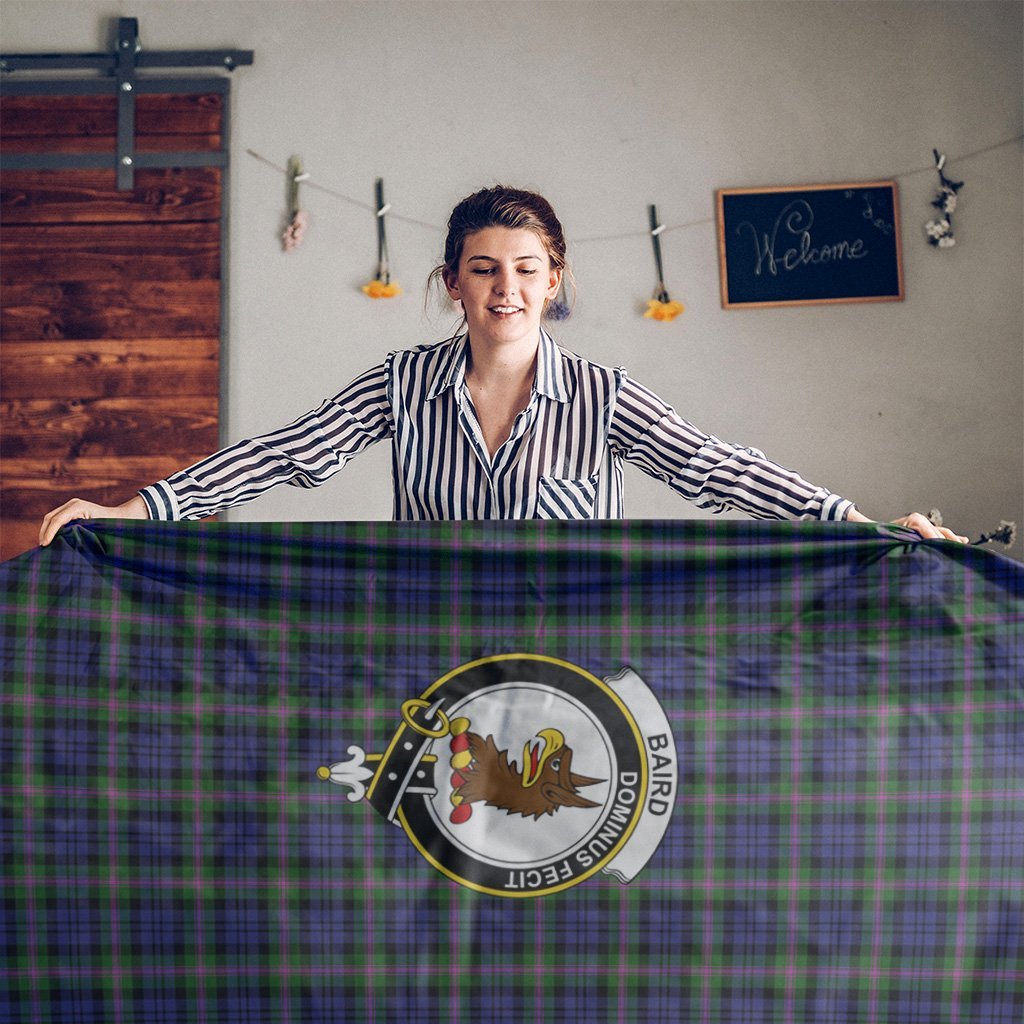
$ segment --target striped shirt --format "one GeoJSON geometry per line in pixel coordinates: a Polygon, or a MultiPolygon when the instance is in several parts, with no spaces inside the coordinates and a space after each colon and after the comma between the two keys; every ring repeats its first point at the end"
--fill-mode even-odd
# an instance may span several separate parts
{"type": "Polygon", "coordinates": [[[141,491],[153,519],[197,519],[248,501],[280,483],[312,488],[324,482],[367,446],[387,438],[391,439],[395,520],[559,518],[563,519],[618,518],[623,516],[622,462],[631,462],[706,510],[736,509],[758,519],[845,519],[853,504],[768,460],[760,450],[726,443],[697,429],[645,387],[629,379],[623,369],[600,366],[561,348],[542,330],[533,389],[527,407],[517,416],[507,440],[490,457],[465,380],[468,350],[467,336],[390,354],[383,363],[362,374],[337,395],[284,428],[236,444],[141,491]]]}

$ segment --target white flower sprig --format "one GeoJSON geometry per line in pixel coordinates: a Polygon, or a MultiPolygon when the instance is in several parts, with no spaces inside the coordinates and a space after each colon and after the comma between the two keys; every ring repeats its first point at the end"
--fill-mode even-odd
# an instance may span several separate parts
{"type": "MultiPolygon", "coordinates": [[[[982,532],[978,538],[969,542],[973,545],[981,545],[996,542],[1008,547],[1015,542],[1017,526],[1015,522],[1001,520],[997,528],[988,533],[982,532]]],[[[927,518],[935,526],[940,528],[943,524],[943,515],[939,509],[933,507],[928,514],[927,518]]]]}
{"type": "Polygon", "coordinates": [[[952,222],[952,215],[957,205],[957,194],[964,183],[954,181],[946,177],[943,172],[946,159],[945,155],[940,155],[937,150],[932,150],[940,182],[940,188],[932,204],[943,216],[930,220],[924,226],[930,244],[938,248],[949,248],[955,245],[955,240],[952,222]]]}
{"type": "Polygon", "coordinates": [[[972,544],[977,545],[985,544],[993,542],[997,542],[1007,547],[1011,546],[1014,542],[1016,535],[1016,523],[1010,521],[1002,520],[998,528],[989,533],[982,533],[977,540],[972,541],[972,544]]]}

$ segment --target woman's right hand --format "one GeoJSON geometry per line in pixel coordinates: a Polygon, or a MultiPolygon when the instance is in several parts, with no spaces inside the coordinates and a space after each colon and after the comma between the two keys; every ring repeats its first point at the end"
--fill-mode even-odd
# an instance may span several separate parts
{"type": "Polygon", "coordinates": [[[145,520],[149,518],[148,509],[141,495],[137,495],[118,506],[107,507],[75,497],[48,513],[42,520],[39,536],[39,544],[44,547],[51,542],[61,528],[72,521],[104,518],[145,520]]]}

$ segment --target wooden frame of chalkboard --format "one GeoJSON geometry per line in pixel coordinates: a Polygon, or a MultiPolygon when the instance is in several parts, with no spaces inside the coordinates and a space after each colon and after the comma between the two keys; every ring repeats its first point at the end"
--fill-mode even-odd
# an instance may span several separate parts
{"type": "Polygon", "coordinates": [[[904,298],[898,188],[896,181],[872,181],[840,184],[723,189],[716,192],[722,304],[725,309],[860,302],[899,301],[904,298]]]}

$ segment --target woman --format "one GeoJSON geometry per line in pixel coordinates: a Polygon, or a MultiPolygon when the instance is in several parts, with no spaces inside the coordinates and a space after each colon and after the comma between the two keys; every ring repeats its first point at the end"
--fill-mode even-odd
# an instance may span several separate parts
{"type": "MultiPolygon", "coordinates": [[[[498,186],[475,193],[459,203],[450,217],[443,264],[432,273],[463,311],[466,332],[441,343],[392,354],[317,409],[280,430],[232,446],[140,492],[120,506],[104,507],[75,497],[43,518],[39,543],[47,545],[65,523],[82,518],[186,519],[202,517],[251,499],[275,485],[317,486],[375,440],[392,439],[395,519],[524,518],[606,518],[623,516],[621,461],[630,461],[699,505],[717,511],[733,507],[757,518],[868,521],[851,503],[769,461],[759,450],[730,445],[700,431],[620,369],[599,366],[559,348],[541,327],[541,320],[567,272],[562,228],[549,204],[538,194],[498,186]]],[[[915,512],[894,521],[927,537],[967,541],[915,512]]]]}

